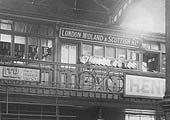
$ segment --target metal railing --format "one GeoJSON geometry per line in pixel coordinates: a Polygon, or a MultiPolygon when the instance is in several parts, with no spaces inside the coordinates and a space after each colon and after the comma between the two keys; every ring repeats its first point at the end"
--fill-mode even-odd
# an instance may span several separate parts
{"type": "MultiPolygon", "coordinates": [[[[0,83],[3,84],[4,82],[7,83],[12,86],[19,87],[23,89],[24,89],[24,87],[40,88],[65,89],[82,91],[86,91],[114,93],[122,93],[123,91],[124,84],[125,74],[129,72],[131,70],[124,70],[122,69],[103,66],[99,66],[80,64],[67,64],[54,62],[44,61],[31,60],[27,59],[22,59],[7,57],[1,56],[0,59],[0,66],[6,66],[20,68],[20,67],[25,68],[34,69],[35,68],[40,70],[40,76],[38,81],[31,81],[19,80],[10,78],[6,78],[4,77],[0,78],[0,83]],[[20,61],[20,63],[17,62],[20,61]]],[[[134,71],[131,71],[135,74],[139,74],[139,71],[132,70],[134,71]]],[[[156,74],[152,73],[153,74],[159,76],[164,76],[163,74],[159,75],[157,72],[156,74]]],[[[147,74],[151,75],[151,73],[147,74]]]]}

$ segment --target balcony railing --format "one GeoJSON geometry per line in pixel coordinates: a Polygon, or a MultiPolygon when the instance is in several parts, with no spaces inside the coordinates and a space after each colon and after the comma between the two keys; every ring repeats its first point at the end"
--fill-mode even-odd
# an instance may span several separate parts
{"type": "MultiPolygon", "coordinates": [[[[112,97],[110,98],[114,98],[113,94],[119,94],[123,93],[125,76],[126,73],[130,72],[134,74],[139,74],[139,71],[133,71],[116,68],[101,66],[96,66],[77,64],[67,64],[54,62],[38,61],[31,60],[27,59],[20,59],[5,57],[0,57],[1,62],[0,67],[1,65],[0,72],[3,72],[3,67],[16,68],[16,69],[23,68],[35,69],[40,71],[40,77],[37,77],[37,79],[25,80],[13,78],[12,73],[11,75],[6,77],[4,76],[0,76],[0,85],[1,83],[0,91],[6,91],[6,87],[8,87],[8,91],[15,91],[15,93],[21,93],[21,94],[26,92],[30,94],[56,95],[56,90],[59,90],[57,91],[60,95],[93,96],[91,93],[103,93],[98,96],[107,96],[107,98],[110,94],[112,97]]],[[[153,76],[157,75],[158,76],[164,76],[161,74],[155,73],[148,73],[148,75],[150,75],[154,74],[153,76]]],[[[31,75],[35,77],[35,74],[31,75]]]]}

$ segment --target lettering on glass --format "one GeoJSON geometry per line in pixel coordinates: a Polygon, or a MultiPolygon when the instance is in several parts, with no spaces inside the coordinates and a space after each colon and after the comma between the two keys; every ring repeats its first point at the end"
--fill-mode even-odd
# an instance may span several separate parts
{"type": "Polygon", "coordinates": [[[46,57],[50,55],[51,55],[51,48],[47,47],[42,47],[42,58],[46,57]]]}

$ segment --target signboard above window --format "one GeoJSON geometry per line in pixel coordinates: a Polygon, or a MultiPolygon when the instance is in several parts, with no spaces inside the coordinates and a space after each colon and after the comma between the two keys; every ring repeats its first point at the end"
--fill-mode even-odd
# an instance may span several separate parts
{"type": "Polygon", "coordinates": [[[97,42],[101,42],[110,43],[116,45],[126,46],[139,48],[142,47],[142,39],[137,38],[133,37],[126,36],[113,34],[100,33],[88,31],[80,30],[65,28],[60,28],[60,30],[59,37],[62,38],[78,40],[97,42]]]}

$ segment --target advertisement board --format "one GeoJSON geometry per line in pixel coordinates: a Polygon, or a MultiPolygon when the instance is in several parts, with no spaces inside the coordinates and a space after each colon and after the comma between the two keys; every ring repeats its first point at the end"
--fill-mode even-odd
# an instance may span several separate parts
{"type": "Polygon", "coordinates": [[[64,38],[76,40],[80,40],[91,41],[93,42],[94,41],[100,42],[111,43],[115,45],[118,45],[127,46],[141,48],[142,46],[142,42],[143,42],[141,38],[137,37],[131,37],[127,35],[126,36],[114,34],[110,34],[95,32],[88,31],[75,29],[65,28],[60,28],[59,36],[60,38],[64,38]]]}
{"type": "Polygon", "coordinates": [[[142,76],[134,75],[126,75],[125,81],[125,85],[124,94],[125,96],[138,97],[143,97],[158,98],[162,98],[165,94],[165,79],[161,78],[151,77],[142,76]]]}
{"type": "Polygon", "coordinates": [[[24,68],[16,67],[4,66],[0,66],[0,78],[7,79],[19,80],[30,81],[39,81],[40,79],[40,70],[38,69],[24,68]]]}

